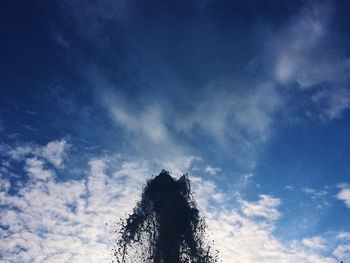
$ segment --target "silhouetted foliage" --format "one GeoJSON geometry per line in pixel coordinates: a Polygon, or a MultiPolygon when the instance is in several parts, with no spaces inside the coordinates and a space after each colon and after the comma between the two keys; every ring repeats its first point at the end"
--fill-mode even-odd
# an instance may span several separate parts
{"type": "Polygon", "coordinates": [[[126,220],[121,222],[120,238],[117,243],[117,247],[114,253],[118,263],[123,263],[129,261],[134,262],[136,261],[158,263],[206,263],[217,262],[217,252],[213,255],[211,247],[205,244],[204,237],[206,227],[204,221],[200,216],[192,195],[190,185],[187,173],[177,180],[170,176],[169,172],[163,170],[159,175],[148,181],[143,190],[141,201],[138,202],[132,213],[126,220]],[[139,246],[143,247],[141,254],[137,255],[133,254],[134,246],[139,246]]]}

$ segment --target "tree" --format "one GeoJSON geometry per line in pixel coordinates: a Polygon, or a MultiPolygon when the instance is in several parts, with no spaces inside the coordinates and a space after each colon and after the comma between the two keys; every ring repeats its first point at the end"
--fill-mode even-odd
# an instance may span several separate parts
{"type": "Polygon", "coordinates": [[[127,219],[121,223],[120,238],[117,243],[117,248],[115,254],[118,263],[123,263],[129,260],[135,262],[135,257],[141,257],[141,262],[160,263],[206,263],[217,262],[217,256],[212,254],[211,247],[205,244],[204,236],[206,227],[204,221],[200,216],[191,191],[190,182],[187,173],[177,180],[170,176],[169,172],[162,170],[160,174],[147,182],[143,190],[142,197],[127,219]],[[143,246],[142,253],[137,256],[131,252],[135,246],[143,246]]]}

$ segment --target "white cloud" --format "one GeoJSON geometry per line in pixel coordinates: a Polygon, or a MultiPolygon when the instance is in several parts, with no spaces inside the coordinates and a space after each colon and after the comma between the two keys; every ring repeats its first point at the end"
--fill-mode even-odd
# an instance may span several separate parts
{"type": "Polygon", "coordinates": [[[289,191],[293,191],[294,190],[294,186],[289,185],[285,185],[285,189],[287,189],[289,191]]]}
{"type": "Polygon", "coordinates": [[[344,262],[348,262],[350,259],[350,245],[348,244],[342,244],[338,246],[337,247],[333,253],[333,254],[338,260],[342,260],[344,262]]]}
{"type": "Polygon", "coordinates": [[[319,236],[314,236],[316,237],[306,238],[302,239],[302,244],[307,247],[314,250],[324,250],[325,248],[325,240],[323,238],[319,236]]]}
{"type": "Polygon", "coordinates": [[[35,157],[42,158],[48,161],[57,168],[61,167],[61,164],[66,156],[68,148],[69,150],[70,144],[64,139],[60,140],[56,140],[48,142],[45,146],[39,146],[35,144],[31,144],[27,143],[13,148],[8,146],[6,151],[4,151],[6,155],[10,156],[12,160],[21,161],[30,157],[35,157]]]}
{"type": "Polygon", "coordinates": [[[24,168],[24,169],[28,174],[30,177],[40,180],[48,180],[48,179],[53,177],[53,172],[49,170],[44,168],[44,161],[35,157],[33,158],[27,158],[25,162],[26,164],[24,168]]]}
{"type": "Polygon", "coordinates": [[[4,192],[8,192],[10,190],[11,184],[9,180],[3,175],[6,174],[2,171],[0,171],[0,191],[4,192]]]}
{"type": "Polygon", "coordinates": [[[337,239],[345,241],[350,240],[350,232],[339,232],[336,237],[337,239]]]}
{"type": "MultiPolygon", "coordinates": [[[[0,193],[0,204],[3,208],[0,215],[1,229],[0,252],[5,262],[102,262],[110,259],[111,243],[115,238],[114,223],[131,211],[140,195],[141,187],[154,171],[150,169],[149,161],[127,161],[119,157],[98,157],[90,159],[87,176],[78,180],[58,181],[49,176],[43,176],[43,169],[50,161],[39,157],[27,157],[24,167],[30,175],[30,181],[19,189],[18,194],[9,195],[6,178],[0,177],[2,185],[0,193]],[[46,180],[37,180],[40,176],[46,180]]],[[[260,195],[258,201],[250,202],[243,200],[236,194],[221,192],[216,184],[212,181],[197,177],[191,177],[196,200],[209,228],[209,234],[214,240],[223,263],[231,263],[233,258],[238,262],[258,262],[266,263],[283,262],[290,263],[299,262],[336,263],[335,259],[323,256],[320,251],[323,244],[323,237],[305,239],[288,244],[281,241],[273,234],[276,229],[276,221],[281,215],[278,209],[281,204],[280,199],[267,195],[260,195]],[[230,205],[233,198],[239,200],[237,207],[230,205]]],[[[340,257],[347,253],[345,242],[342,247],[338,246],[334,253],[334,257],[340,257]]],[[[190,169],[193,158],[188,157],[187,167],[190,169]]],[[[339,233],[339,237],[344,237],[344,233],[339,233]]]]}
{"type": "Polygon", "coordinates": [[[278,262],[293,263],[297,262],[310,263],[336,263],[337,261],[331,257],[323,256],[320,250],[324,240],[323,237],[298,240],[287,242],[283,242],[274,235],[276,228],[275,221],[270,219],[276,219],[280,216],[277,207],[282,203],[278,199],[267,195],[261,196],[258,202],[249,202],[242,200],[241,208],[248,207],[247,215],[240,213],[238,208],[227,207],[228,200],[229,196],[221,192],[213,182],[208,181],[198,178],[193,178],[193,186],[194,190],[197,194],[196,199],[200,207],[200,210],[206,219],[211,235],[215,242],[215,248],[219,250],[220,259],[225,263],[231,263],[233,259],[237,262],[247,263],[252,262],[273,263],[278,262]],[[217,193],[221,194],[221,199],[213,198],[217,193]],[[255,220],[255,215],[260,216],[260,220],[255,220]],[[273,213],[272,218],[267,213],[273,213]],[[317,241],[320,246],[316,246],[317,241]],[[310,249],[312,245],[315,249],[310,249]]]}
{"type": "Polygon", "coordinates": [[[258,201],[254,202],[252,202],[242,201],[242,206],[241,208],[244,214],[249,217],[259,217],[267,219],[272,221],[275,220],[279,219],[281,215],[279,211],[278,212],[278,207],[281,203],[281,199],[273,197],[269,195],[260,195],[258,201]]]}
{"type": "Polygon", "coordinates": [[[197,162],[203,160],[199,157],[195,156],[188,156],[184,154],[180,154],[176,155],[173,155],[172,158],[160,159],[156,159],[155,162],[158,168],[168,170],[171,174],[171,175],[175,177],[179,177],[190,170],[191,170],[193,165],[197,162]]]}
{"type": "Polygon", "coordinates": [[[34,152],[35,150],[33,146],[29,145],[21,145],[23,146],[19,146],[8,151],[7,152],[10,156],[13,159],[17,160],[21,160],[27,155],[34,152]]]}
{"type": "Polygon", "coordinates": [[[350,208],[350,187],[346,185],[345,185],[341,187],[340,192],[338,192],[337,196],[336,194],[337,199],[338,199],[344,202],[347,207],[350,208]]]}
{"type": "Polygon", "coordinates": [[[216,205],[221,203],[225,200],[225,196],[218,189],[216,185],[213,181],[207,180],[205,180],[199,177],[192,177],[190,178],[192,185],[192,186],[195,190],[194,193],[196,201],[199,203],[203,210],[204,211],[211,211],[216,205]]]}
{"type": "Polygon", "coordinates": [[[58,140],[49,142],[46,146],[42,148],[42,157],[46,159],[54,165],[54,166],[59,167],[61,166],[62,162],[66,152],[69,147],[69,145],[66,140],[62,139],[63,140],[58,140]]]}
{"type": "Polygon", "coordinates": [[[323,262],[335,263],[336,262],[333,258],[325,257],[311,251],[304,249],[300,246],[294,246],[291,244],[285,244],[278,240],[272,233],[274,226],[264,223],[260,223],[240,215],[233,211],[225,211],[211,217],[207,216],[208,225],[213,233],[213,236],[216,242],[216,247],[219,249],[222,262],[232,262],[232,258],[239,262],[247,263],[252,262],[272,263],[283,262],[290,263],[301,262],[308,263],[312,262],[316,263],[323,262]]]}
{"type": "MultiPolygon", "coordinates": [[[[113,174],[106,174],[108,160],[100,159],[91,159],[90,164],[90,174],[86,179],[57,182],[48,176],[46,182],[34,179],[20,189],[18,195],[9,195],[6,190],[1,192],[1,205],[5,207],[1,214],[1,223],[5,228],[1,229],[2,237],[0,243],[2,259],[6,262],[98,262],[108,261],[111,251],[108,247],[109,242],[113,237],[106,229],[105,222],[113,223],[130,211],[134,205],[145,175],[150,173],[148,169],[140,163],[123,162],[119,168],[113,174]]],[[[34,168],[28,172],[42,177],[43,171],[38,167],[44,163],[35,159],[28,162],[34,162],[34,168]]]]}
{"type": "Polygon", "coordinates": [[[214,175],[220,172],[221,170],[221,168],[217,167],[213,167],[209,165],[207,165],[204,170],[205,172],[211,175],[214,175]]]}

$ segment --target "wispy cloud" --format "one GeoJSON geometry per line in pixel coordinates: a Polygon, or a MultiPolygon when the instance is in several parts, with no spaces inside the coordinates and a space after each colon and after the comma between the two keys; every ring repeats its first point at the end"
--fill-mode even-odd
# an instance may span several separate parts
{"type": "Polygon", "coordinates": [[[343,112],[350,108],[350,95],[348,85],[350,66],[350,58],[337,47],[337,38],[334,31],[331,28],[331,23],[334,17],[334,11],[331,3],[327,1],[322,3],[318,2],[309,3],[302,8],[299,14],[291,19],[290,22],[282,26],[281,32],[276,34],[273,41],[275,43],[273,52],[276,56],[275,73],[275,78],[283,85],[297,83],[301,90],[311,93],[310,101],[314,106],[320,118],[326,121],[340,118],[343,112]]]}
{"type": "Polygon", "coordinates": [[[306,6],[300,13],[300,14],[292,18],[288,25],[283,26],[283,30],[280,35],[278,35],[275,43],[279,44],[277,60],[275,71],[276,77],[280,82],[295,81],[303,88],[308,88],[327,80],[327,76],[334,76],[331,74],[322,74],[319,70],[324,66],[326,66],[325,71],[333,69],[325,64],[319,65],[316,63],[321,61],[321,56],[316,57],[314,53],[321,43],[326,40],[328,32],[328,24],[330,20],[331,13],[330,6],[327,4],[322,5],[315,3],[316,4],[306,6]]]}
{"type": "MultiPolygon", "coordinates": [[[[329,28],[333,13],[331,4],[309,4],[269,32],[260,37],[267,42],[268,48],[261,47],[260,54],[253,58],[249,55],[244,61],[248,64],[253,60],[257,59],[257,65],[269,69],[258,73],[259,77],[254,77],[245,72],[243,76],[238,76],[241,69],[248,65],[237,65],[231,71],[218,74],[213,68],[226,67],[224,62],[216,63],[208,59],[207,64],[213,64],[208,71],[202,69],[203,64],[193,63],[189,70],[188,62],[205,56],[189,42],[193,28],[201,27],[211,33],[212,26],[191,24],[189,32],[175,31],[179,33],[176,37],[181,45],[173,45],[172,24],[162,25],[163,17],[154,16],[154,25],[147,19],[148,13],[138,17],[142,11],[136,6],[124,1],[118,3],[114,1],[86,3],[77,0],[72,2],[63,1],[61,8],[70,14],[69,23],[84,36],[90,29],[91,35],[82,39],[89,42],[92,48],[103,61],[113,60],[113,65],[89,58],[89,67],[81,66],[82,78],[91,84],[95,100],[103,106],[110,118],[116,125],[116,133],[123,135],[123,143],[143,156],[167,156],[170,152],[202,157],[201,150],[212,154],[230,156],[234,163],[248,173],[256,167],[257,157],[274,133],[278,122],[288,119],[283,115],[290,112],[290,105],[300,105],[297,97],[289,98],[290,93],[280,87],[297,84],[300,91],[308,97],[307,110],[323,120],[339,119],[349,106],[350,96],[345,85],[349,69],[347,60],[339,50],[335,50],[332,32],[329,28]],[[123,54],[122,65],[113,57],[119,48],[123,54]],[[125,32],[125,23],[136,30],[125,32]],[[105,37],[89,39],[97,32],[105,37]],[[267,63],[260,61],[262,57],[267,57],[267,63]],[[147,30],[140,36],[137,30],[147,30]],[[116,28],[116,32],[109,32],[109,28],[116,28]],[[172,52],[178,55],[177,60],[172,56],[172,52]],[[78,11],[76,5],[82,7],[78,11]]],[[[221,55],[220,46],[204,38],[200,34],[197,39],[193,39],[193,43],[200,42],[212,52],[210,58],[220,60],[221,55]]],[[[229,61],[235,61],[241,54],[231,57],[232,45],[223,51],[229,61]]],[[[249,37],[249,41],[258,42],[262,39],[257,39],[249,37]]],[[[234,45],[237,38],[228,41],[234,45]]],[[[191,1],[188,7],[194,8],[191,1]]],[[[164,13],[169,11],[166,7],[164,13]]]]}
{"type": "Polygon", "coordinates": [[[252,177],[255,176],[251,173],[247,174],[245,174],[241,177],[240,182],[241,183],[239,183],[241,187],[245,187],[249,185],[249,184],[252,180],[252,177]]]}
{"type": "Polygon", "coordinates": [[[282,99],[276,89],[268,83],[252,87],[246,90],[238,88],[234,82],[226,81],[219,81],[216,83],[210,84],[210,88],[204,90],[204,96],[198,99],[192,106],[194,110],[185,114],[176,116],[176,124],[175,128],[188,134],[192,134],[199,130],[200,133],[204,133],[217,143],[225,152],[229,151],[237,162],[247,167],[254,167],[256,155],[263,143],[270,138],[273,131],[272,126],[274,120],[274,116],[281,105],[282,99]],[[234,147],[227,146],[234,145],[234,147]]]}
{"type": "Polygon", "coordinates": [[[342,117],[344,111],[350,108],[350,89],[341,87],[339,88],[322,89],[318,91],[312,96],[312,100],[321,113],[320,118],[326,120],[338,119],[342,117]]]}
{"type": "Polygon", "coordinates": [[[162,115],[163,113],[159,107],[153,105],[153,106],[148,107],[143,111],[139,112],[135,114],[131,114],[124,109],[117,105],[111,105],[110,108],[112,115],[116,122],[128,131],[141,135],[155,143],[163,143],[169,140],[168,135],[169,137],[162,115]]]}
{"type": "Polygon", "coordinates": [[[320,198],[328,194],[329,193],[325,190],[318,190],[310,188],[304,187],[306,188],[302,188],[302,191],[306,194],[310,195],[311,197],[315,199],[320,198]]]}

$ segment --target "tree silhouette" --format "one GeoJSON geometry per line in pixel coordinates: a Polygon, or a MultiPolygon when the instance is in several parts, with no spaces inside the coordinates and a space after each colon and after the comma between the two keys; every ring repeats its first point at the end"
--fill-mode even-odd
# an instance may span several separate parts
{"type": "Polygon", "coordinates": [[[170,176],[169,172],[162,170],[160,174],[147,182],[143,190],[142,197],[133,210],[133,212],[126,220],[121,222],[120,238],[117,243],[117,247],[114,252],[116,259],[118,263],[131,262],[138,260],[142,262],[159,263],[208,263],[217,262],[217,252],[213,255],[211,247],[205,244],[204,240],[206,227],[203,219],[199,217],[199,212],[194,201],[190,186],[190,181],[187,174],[184,175],[177,180],[170,176]],[[133,253],[135,246],[140,246],[143,248],[141,253],[137,255],[133,253]]]}

